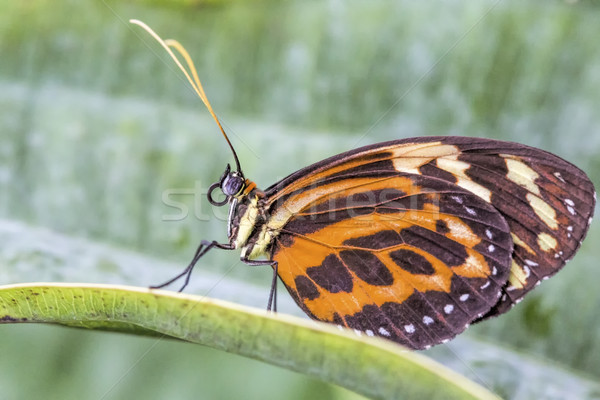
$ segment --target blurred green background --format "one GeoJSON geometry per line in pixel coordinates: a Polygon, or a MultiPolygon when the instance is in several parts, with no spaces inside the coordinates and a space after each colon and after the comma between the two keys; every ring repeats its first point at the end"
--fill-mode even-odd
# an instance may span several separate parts
{"type": "MultiPolygon", "coordinates": [[[[187,263],[200,239],[226,239],[226,210],[211,209],[204,197],[205,189],[220,176],[231,156],[213,121],[162,50],[139,28],[125,23],[130,17],[144,20],[164,37],[177,38],[193,56],[208,96],[229,133],[247,176],[264,188],[293,171],[331,155],[379,141],[426,135],[468,135],[517,141],[551,151],[582,167],[598,186],[600,182],[600,10],[594,2],[560,1],[340,1],[144,1],[130,2],[78,0],[0,1],[0,284],[34,281],[117,283],[144,286],[168,279],[187,263]],[[172,202],[185,205],[187,213],[181,213],[172,202]]],[[[359,398],[343,389],[247,359],[188,344],[46,326],[1,325],[0,332],[0,399],[148,398],[152,399],[359,398]]],[[[583,398],[600,398],[600,389],[592,382],[600,377],[600,302],[598,256],[600,229],[593,226],[579,254],[559,275],[542,285],[510,313],[470,329],[462,338],[428,354],[468,375],[507,398],[557,398],[557,387],[583,398]]],[[[265,308],[270,274],[266,268],[249,268],[238,261],[239,253],[213,251],[198,265],[190,291],[265,308]]],[[[300,313],[282,291],[283,312],[300,313]]]]}

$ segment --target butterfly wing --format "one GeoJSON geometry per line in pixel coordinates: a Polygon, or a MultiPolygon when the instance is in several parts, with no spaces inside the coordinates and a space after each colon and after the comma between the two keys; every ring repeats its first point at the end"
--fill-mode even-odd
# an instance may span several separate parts
{"type": "Polygon", "coordinates": [[[593,185],[584,172],[566,161],[548,152],[518,144],[495,141],[491,143],[477,141],[460,144],[461,152],[455,161],[437,160],[422,169],[431,175],[445,171],[451,174],[447,179],[467,188],[473,182],[486,190],[482,194],[503,216],[509,225],[514,245],[511,273],[499,303],[484,318],[506,312],[542,281],[554,275],[573,257],[584,239],[592,220],[596,199],[593,185]]]}
{"type": "MultiPolygon", "coordinates": [[[[312,226],[316,223],[326,227],[327,222],[308,221],[298,217],[301,210],[312,207],[314,200],[320,196],[318,188],[338,185],[359,176],[369,179],[394,173],[412,174],[412,178],[425,177],[446,181],[454,189],[459,188],[478,197],[494,209],[507,222],[514,248],[510,262],[510,273],[499,300],[481,319],[505,312],[541,281],[557,272],[575,254],[589,227],[595,204],[595,194],[593,185],[585,173],[566,161],[548,152],[514,143],[485,139],[461,137],[426,137],[382,143],[354,150],[316,163],[289,176],[267,190],[272,220],[277,221],[272,227],[277,230],[289,223],[312,226]]],[[[494,238],[489,238],[491,246],[499,246],[503,243],[493,243],[494,238]]],[[[282,230],[282,242],[286,235],[295,236],[282,230]]],[[[315,245],[311,251],[317,251],[315,245]]]]}
{"type": "Polygon", "coordinates": [[[509,275],[512,243],[507,223],[492,206],[470,192],[440,179],[412,174],[381,173],[359,174],[306,189],[303,194],[312,198],[280,231],[273,248],[272,258],[279,263],[279,276],[301,308],[314,318],[363,331],[370,335],[381,335],[415,349],[421,349],[453,337],[464,330],[471,321],[487,312],[496,304],[509,275]]]}

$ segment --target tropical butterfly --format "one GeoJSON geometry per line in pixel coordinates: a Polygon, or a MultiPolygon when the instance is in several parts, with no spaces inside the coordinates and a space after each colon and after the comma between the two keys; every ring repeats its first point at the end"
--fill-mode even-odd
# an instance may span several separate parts
{"type": "Polygon", "coordinates": [[[268,309],[274,308],[277,278],[281,280],[299,307],[312,318],[354,329],[357,333],[384,337],[414,349],[422,349],[445,342],[465,330],[468,325],[506,312],[543,280],[553,275],[571,259],[579,247],[591,223],[596,198],[593,185],[584,172],[557,156],[542,150],[515,143],[472,137],[421,137],[374,144],[331,157],[295,172],[263,191],[244,176],[236,153],[206,97],[189,55],[179,43],[172,40],[164,41],[140,21],[131,21],[142,26],[162,44],[184,73],[214,118],[231,149],[235,162],[235,170],[228,165],[220,179],[209,188],[208,201],[215,206],[229,205],[228,242],[203,241],[189,266],[179,275],[159,287],[165,286],[184,276],[186,286],[195,263],[211,249],[241,250],[241,261],[251,265],[271,265],[274,271],[268,309]],[[170,49],[174,48],[186,59],[192,78],[170,49]],[[215,190],[221,191],[225,198],[218,202],[214,197],[215,190]]]}

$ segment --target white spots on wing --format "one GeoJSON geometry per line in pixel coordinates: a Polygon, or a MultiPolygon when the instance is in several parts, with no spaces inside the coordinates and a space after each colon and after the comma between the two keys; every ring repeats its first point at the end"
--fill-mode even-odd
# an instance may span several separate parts
{"type": "Polygon", "coordinates": [[[490,281],[488,281],[481,286],[480,287],[481,290],[483,290],[490,286],[491,282],[490,284],[490,281]]]}
{"type": "Polygon", "coordinates": [[[503,294],[501,299],[503,302],[507,300],[507,295],[505,294],[503,294]]]}
{"type": "Polygon", "coordinates": [[[558,243],[556,239],[550,235],[544,232],[538,234],[537,239],[538,246],[544,251],[547,252],[554,249],[558,246],[558,243]]]}
{"type": "Polygon", "coordinates": [[[383,336],[389,337],[390,336],[390,332],[386,329],[383,327],[379,327],[378,332],[383,336]]]}
{"type": "Polygon", "coordinates": [[[516,287],[511,284],[507,286],[506,291],[513,291],[517,289],[517,287],[516,287]]]}
{"type": "Polygon", "coordinates": [[[476,216],[477,216],[477,212],[472,208],[470,207],[464,206],[465,211],[471,215],[476,216]]]}
{"type": "Polygon", "coordinates": [[[496,267],[494,266],[492,269],[492,274],[493,276],[497,275],[497,271],[498,272],[496,267]]]}
{"type": "Polygon", "coordinates": [[[358,336],[361,337],[362,335],[362,331],[358,330],[359,329],[354,329],[354,333],[358,336]]]}
{"type": "Polygon", "coordinates": [[[448,304],[444,306],[444,311],[446,314],[450,314],[454,310],[454,306],[452,304],[448,304]]]}
{"type": "Polygon", "coordinates": [[[560,251],[557,253],[555,253],[554,258],[558,259],[558,258],[562,257],[564,253],[562,252],[564,251],[560,251]]]}
{"type": "Polygon", "coordinates": [[[593,220],[592,216],[591,218],[590,216],[588,220],[588,225],[592,225],[591,224],[593,220]]]}
{"type": "Polygon", "coordinates": [[[415,326],[413,324],[409,324],[404,326],[404,330],[408,333],[411,334],[415,332],[415,326]]]}
{"type": "Polygon", "coordinates": [[[464,328],[465,330],[469,328],[470,324],[468,323],[466,324],[465,324],[464,328]]]}
{"type": "Polygon", "coordinates": [[[343,331],[344,329],[344,327],[343,326],[338,324],[337,326],[340,331],[343,331]]]}
{"type": "Polygon", "coordinates": [[[429,325],[433,323],[434,323],[434,319],[432,317],[425,315],[422,320],[425,325],[429,325]]]}
{"type": "Polygon", "coordinates": [[[569,199],[565,199],[564,202],[565,204],[573,207],[576,204],[572,201],[574,200],[569,199]]]}
{"type": "Polygon", "coordinates": [[[570,233],[571,232],[573,231],[573,226],[568,226],[567,229],[570,233]]]}
{"type": "Polygon", "coordinates": [[[502,155],[505,159],[508,171],[506,178],[520,186],[526,188],[530,192],[539,196],[540,192],[539,188],[535,181],[539,176],[539,174],[523,162],[519,160],[512,158],[514,156],[508,155],[502,155]]]}
{"type": "Polygon", "coordinates": [[[560,172],[554,172],[554,176],[562,182],[565,183],[565,181],[560,172]]]}
{"type": "Polygon", "coordinates": [[[531,267],[536,267],[540,265],[538,263],[528,259],[525,259],[524,261],[527,265],[531,267]]]}
{"type": "Polygon", "coordinates": [[[487,238],[491,240],[493,237],[492,233],[488,228],[487,230],[486,228],[485,233],[487,237],[487,238]]]}
{"type": "Polygon", "coordinates": [[[526,266],[523,266],[523,271],[526,279],[527,278],[530,276],[531,272],[530,268],[526,266]]]}
{"type": "Polygon", "coordinates": [[[495,251],[495,246],[492,244],[491,243],[488,247],[488,251],[491,253],[495,251]]]}
{"type": "Polygon", "coordinates": [[[548,276],[544,276],[542,279],[542,281],[548,280],[550,277],[548,276]]]}
{"type": "Polygon", "coordinates": [[[571,206],[567,205],[567,209],[571,215],[576,215],[575,209],[571,206]]]}
{"type": "Polygon", "coordinates": [[[371,337],[374,336],[374,332],[372,330],[368,329],[364,331],[366,332],[364,333],[368,334],[366,335],[371,337]]]}
{"type": "Polygon", "coordinates": [[[443,344],[448,343],[450,339],[446,338],[447,339],[444,339],[440,342],[443,344]]]}
{"type": "Polygon", "coordinates": [[[558,229],[558,222],[556,218],[556,210],[551,206],[539,197],[531,193],[527,193],[526,197],[531,207],[537,216],[548,226],[552,229],[558,229]]]}
{"type": "Polygon", "coordinates": [[[459,297],[459,299],[461,302],[465,302],[467,299],[468,301],[468,299],[470,295],[467,293],[463,294],[459,297]]]}
{"type": "Polygon", "coordinates": [[[541,281],[538,280],[535,284],[534,286],[536,287],[540,286],[541,282],[541,281]]]}
{"type": "Polygon", "coordinates": [[[459,204],[463,204],[464,200],[462,197],[455,195],[451,196],[451,197],[455,202],[459,204]]]}

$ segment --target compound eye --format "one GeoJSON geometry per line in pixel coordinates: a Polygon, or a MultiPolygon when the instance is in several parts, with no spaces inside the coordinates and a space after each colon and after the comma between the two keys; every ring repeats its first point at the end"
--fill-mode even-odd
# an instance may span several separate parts
{"type": "Polygon", "coordinates": [[[234,175],[230,174],[224,180],[221,186],[222,191],[227,197],[236,195],[242,190],[244,183],[244,179],[238,175],[234,175]]]}

